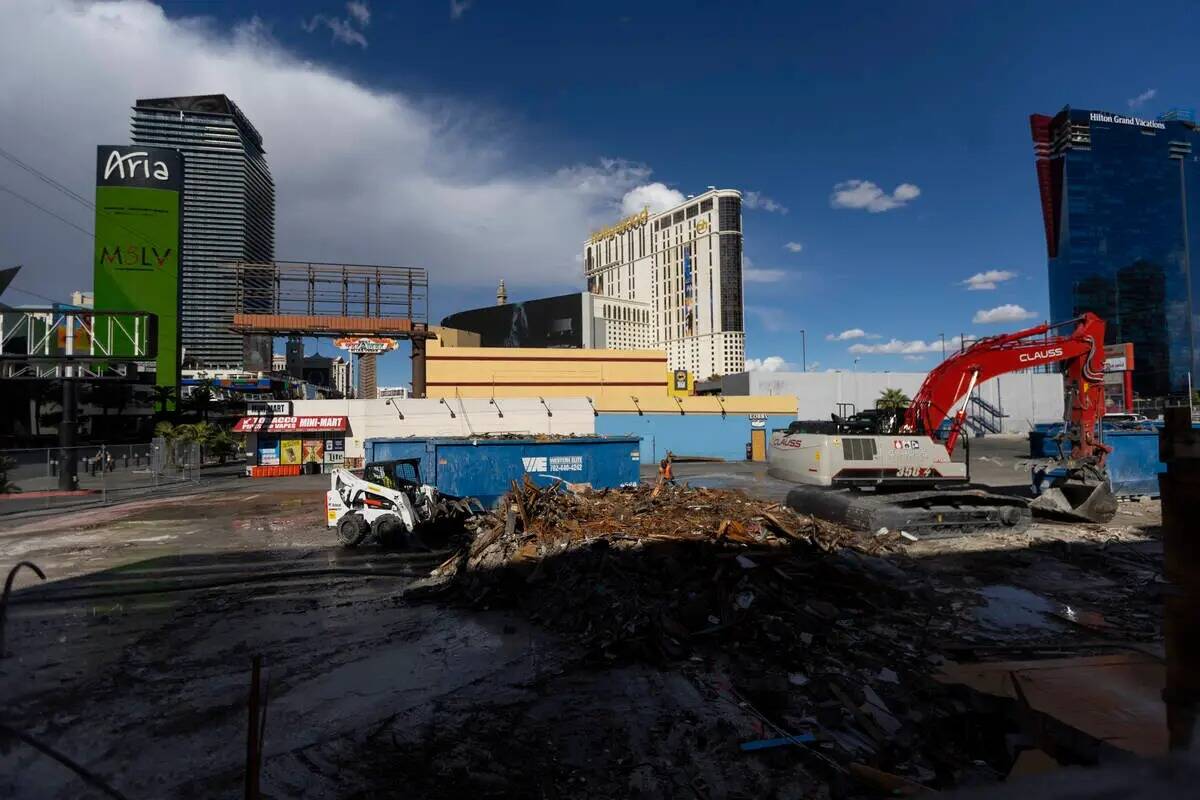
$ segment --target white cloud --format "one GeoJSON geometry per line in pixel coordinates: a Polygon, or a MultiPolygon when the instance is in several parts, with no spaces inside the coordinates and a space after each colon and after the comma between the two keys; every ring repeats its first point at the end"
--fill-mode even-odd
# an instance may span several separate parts
{"type": "Polygon", "coordinates": [[[921,194],[921,189],[914,184],[901,183],[889,194],[873,182],[859,179],[853,179],[837,183],[830,197],[831,206],[835,208],[864,209],[872,213],[878,213],[901,207],[921,194]]]}
{"type": "Polygon", "coordinates": [[[743,281],[749,283],[774,283],[784,280],[787,276],[787,271],[780,269],[771,269],[749,268],[743,267],[743,281]]]}
{"type": "Polygon", "coordinates": [[[750,209],[788,214],[788,209],[766,195],[756,191],[748,191],[743,193],[743,206],[750,209]]]}
{"type": "Polygon", "coordinates": [[[784,244],[784,248],[790,252],[794,253],[798,253],[802,251],[804,246],[801,242],[790,241],[784,244]]]}
{"type": "MultiPolygon", "coordinates": [[[[577,287],[583,279],[573,261],[587,232],[617,219],[626,194],[651,180],[648,167],[616,158],[585,165],[544,166],[521,158],[508,143],[515,140],[512,122],[470,105],[369,87],[318,63],[302,60],[271,40],[255,20],[227,32],[197,18],[168,18],[161,8],[139,0],[88,5],[62,0],[7,0],[0,32],[0,53],[23,69],[0,71],[0,114],[5,148],[87,197],[93,194],[96,144],[129,142],[129,108],[137,98],[222,92],[231,96],[262,134],[277,188],[276,254],[281,259],[411,265],[429,268],[435,297],[445,298],[455,284],[491,287],[502,274],[510,286],[577,287]]],[[[0,244],[5,262],[27,265],[16,286],[56,297],[91,285],[92,240],[59,222],[0,193],[0,244]]],[[[6,164],[0,164],[0,182],[90,229],[93,213],[6,164]]]]}
{"type": "Polygon", "coordinates": [[[993,269],[975,274],[959,283],[969,290],[975,291],[996,289],[998,283],[1010,280],[1016,277],[1018,273],[1013,271],[993,269]]]}
{"type": "Polygon", "coordinates": [[[791,325],[791,315],[778,308],[750,305],[744,305],[746,313],[756,318],[763,328],[771,332],[778,332],[789,329],[791,325]]]}
{"type": "Polygon", "coordinates": [[[370,23],[371,13],[367,2],[358,2],[355,0],[350,0],[346,5],[347,10],[351,17],[357,21],[360,27],[367,27],[370,23]]]}
{"type": "Polygon", "coordinates": [[[1138,94],[1136,97],[1128,99],[1127,104],[1131,109],[1135,109],[1139,108],[1156,96],[1157,90],[1152,87],[1138,94]]]}
{"type": "Polygon", "coordinates": [[[649,209],[650,213],[658,213],[677,205],[685,201],[685,196],[677,190],[668,187],[660,181],[638,186],[627,191],[621,201],[621,214],[628,215],[641,211],[644,207],[649,209]]]}
{"type": "Polygon", "coordinates": [[[905,355],[903,358],[908,361],[922,361],[927,357],[924,355],[905,355]]]}
{"type": "Polygon", "coordinates": [[[322,14],[317,14],[307,21],[301,21],[301,27],[307,32],[311,33],[322,27],[329,28],[333,41],[367,48],[368,42],[362,30],[370,24],[370,10],[366,2],[351,0],[345,4],[349,17],[345,18],[333,17],[322,14]]]}
{"type": "Polygon", "coordinates": [[[751,257],[743,253],[742,262],[742,274],[744,283],[774,283],[782,280],[788,276],[787,271],[780,269],[767,269],[754,267],[751,257]]]}
{"type": "MultiPolygon", "coordinates": [[[[915,355],[927,353],[941,353],[943,346],[940,338],[928,342],[921,340],[900,340],[894,338],[885,343],[869,345],[865,344],[855,344],[849,347],[848,351],[855,354],[915,355]]],[[[946,339],[945,348],[947,353],[957,350],[961,343],[960,337],[956,336],[946,339]]]]}
{"type": "Polygon", "coordinates": [[[751,372],[767,372],[792,371],[792,366],[783,357],[777,356],[768,356],[762,359],[750,358],[746,359],[746,371],[751,372]]]}
{"type": "Polygon", "coordinates": [[[466,11],[470,9],[473,4],[474,0],[450,0],[450,15],[451,19],[456,20],[462,18],[466,11]]]}
{"type": "Polygon", "coordinates": [[[971,321],[976,324],[989,324],[1020,321],[1034,318],[1039,315],[1034,311],[1028,311],[1019,305],[1011,304],[1006,304],[990,309],[977,311],[971,321]]]}
{"type": "Polygon", "coordinates": [[[826,340],[831,341],[845,341],[863,338],[879,338],[877,335],[869,334],[861,328],[848,329],[836,334],[831,333],[826,335],[826,340]]]}

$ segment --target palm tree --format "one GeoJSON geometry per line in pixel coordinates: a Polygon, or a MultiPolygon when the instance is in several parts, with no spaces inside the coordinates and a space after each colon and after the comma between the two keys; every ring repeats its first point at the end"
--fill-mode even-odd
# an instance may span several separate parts
{"type": "Polygon", "coordinates": [[[875,404],[877,409],[883,409],[898,410],[905,409],[910,405],[911,400],[903,391],[898,389],[888,388],[881,393],[875,404]]]}
{"type": "Polygon", "coordinates": [[[211,388],[204,385],[196,387],[191,393],[190,401],[194,409],[199,412],[202,420],[207,422],[209,409],[213,401],[214,395],[211,388]]]}
{"type": "Polygon", "coordinates": [[[159,413],[165,414],[167,410],[167,405],[174,402],[177,398],[177,393],[174,386],[152,386],[153,396],[153,401],[158,407],[159,413]]]}
{"type": "Polygon", "coordinates": [[[163,420],[156,424],[154,430],[154,437],[163,439],[165,443],[166,460],[166,464],[171,465],[175,464],[174,442],[178,435],[176,426],[170,422],[163,420]]]}
{"type": "Polygon", "coordinates": [[[225,464],[227,458],[239,452],[241,448],[240,439],[229,431],[219,428],[211,438],[209,447],[211,454],[217,456],[220,464],[225,464]]]}

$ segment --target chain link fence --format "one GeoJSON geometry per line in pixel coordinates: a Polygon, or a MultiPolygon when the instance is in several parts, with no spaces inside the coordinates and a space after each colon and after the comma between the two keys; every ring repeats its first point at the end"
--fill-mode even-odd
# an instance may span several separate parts
{"type": "Polygon", "coordinates": [[[90,445],[71,448],[37,448],[0,450],[0,514],[61,505],[79,504],[81,500],[105,503],[120,497],[191,480],[204,461],[201,445],[191,442],[171,442],[158,438],[146,443],[114,445],[90,445]]]}

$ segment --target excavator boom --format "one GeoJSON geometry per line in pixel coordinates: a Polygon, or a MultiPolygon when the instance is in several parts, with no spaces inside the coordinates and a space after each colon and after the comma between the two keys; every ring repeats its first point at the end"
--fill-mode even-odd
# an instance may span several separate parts
{"type": "Polygon", "coordinates": [[[952,421],[945,443],[948,452],[954,452],[966,415],[966,402],[975,387],[999,375],[1064,361],[1069,405],[1067,424],[1072,447],[1071,458],[1101,468],[1110,449],[1098,440],[1099,426],[1104,412],[1103,365],[1104,321],[1093,314],[1086,313],[1077,319],[1065,323],[1040,325],[1012,333],[981,339],[961,352],[948,358],[929,373],[905,415],[904,431],[934,435],[948,416],[952,421]],[[1070,334],[1052,336],[1051,331],[1077,322],[1070,334]]]}

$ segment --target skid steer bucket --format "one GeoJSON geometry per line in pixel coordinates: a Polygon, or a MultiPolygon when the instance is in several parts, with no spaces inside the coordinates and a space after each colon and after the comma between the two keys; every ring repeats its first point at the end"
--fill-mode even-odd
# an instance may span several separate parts
{"type": "Polygon", "coordinates": [[[1054,479],[1029,505],[1035,514],[1057,519],[1103,523],[1111,521],[1117,511],[1117,501],[1107,477],[1089,477],[1064,476],[1054,479]]]}

